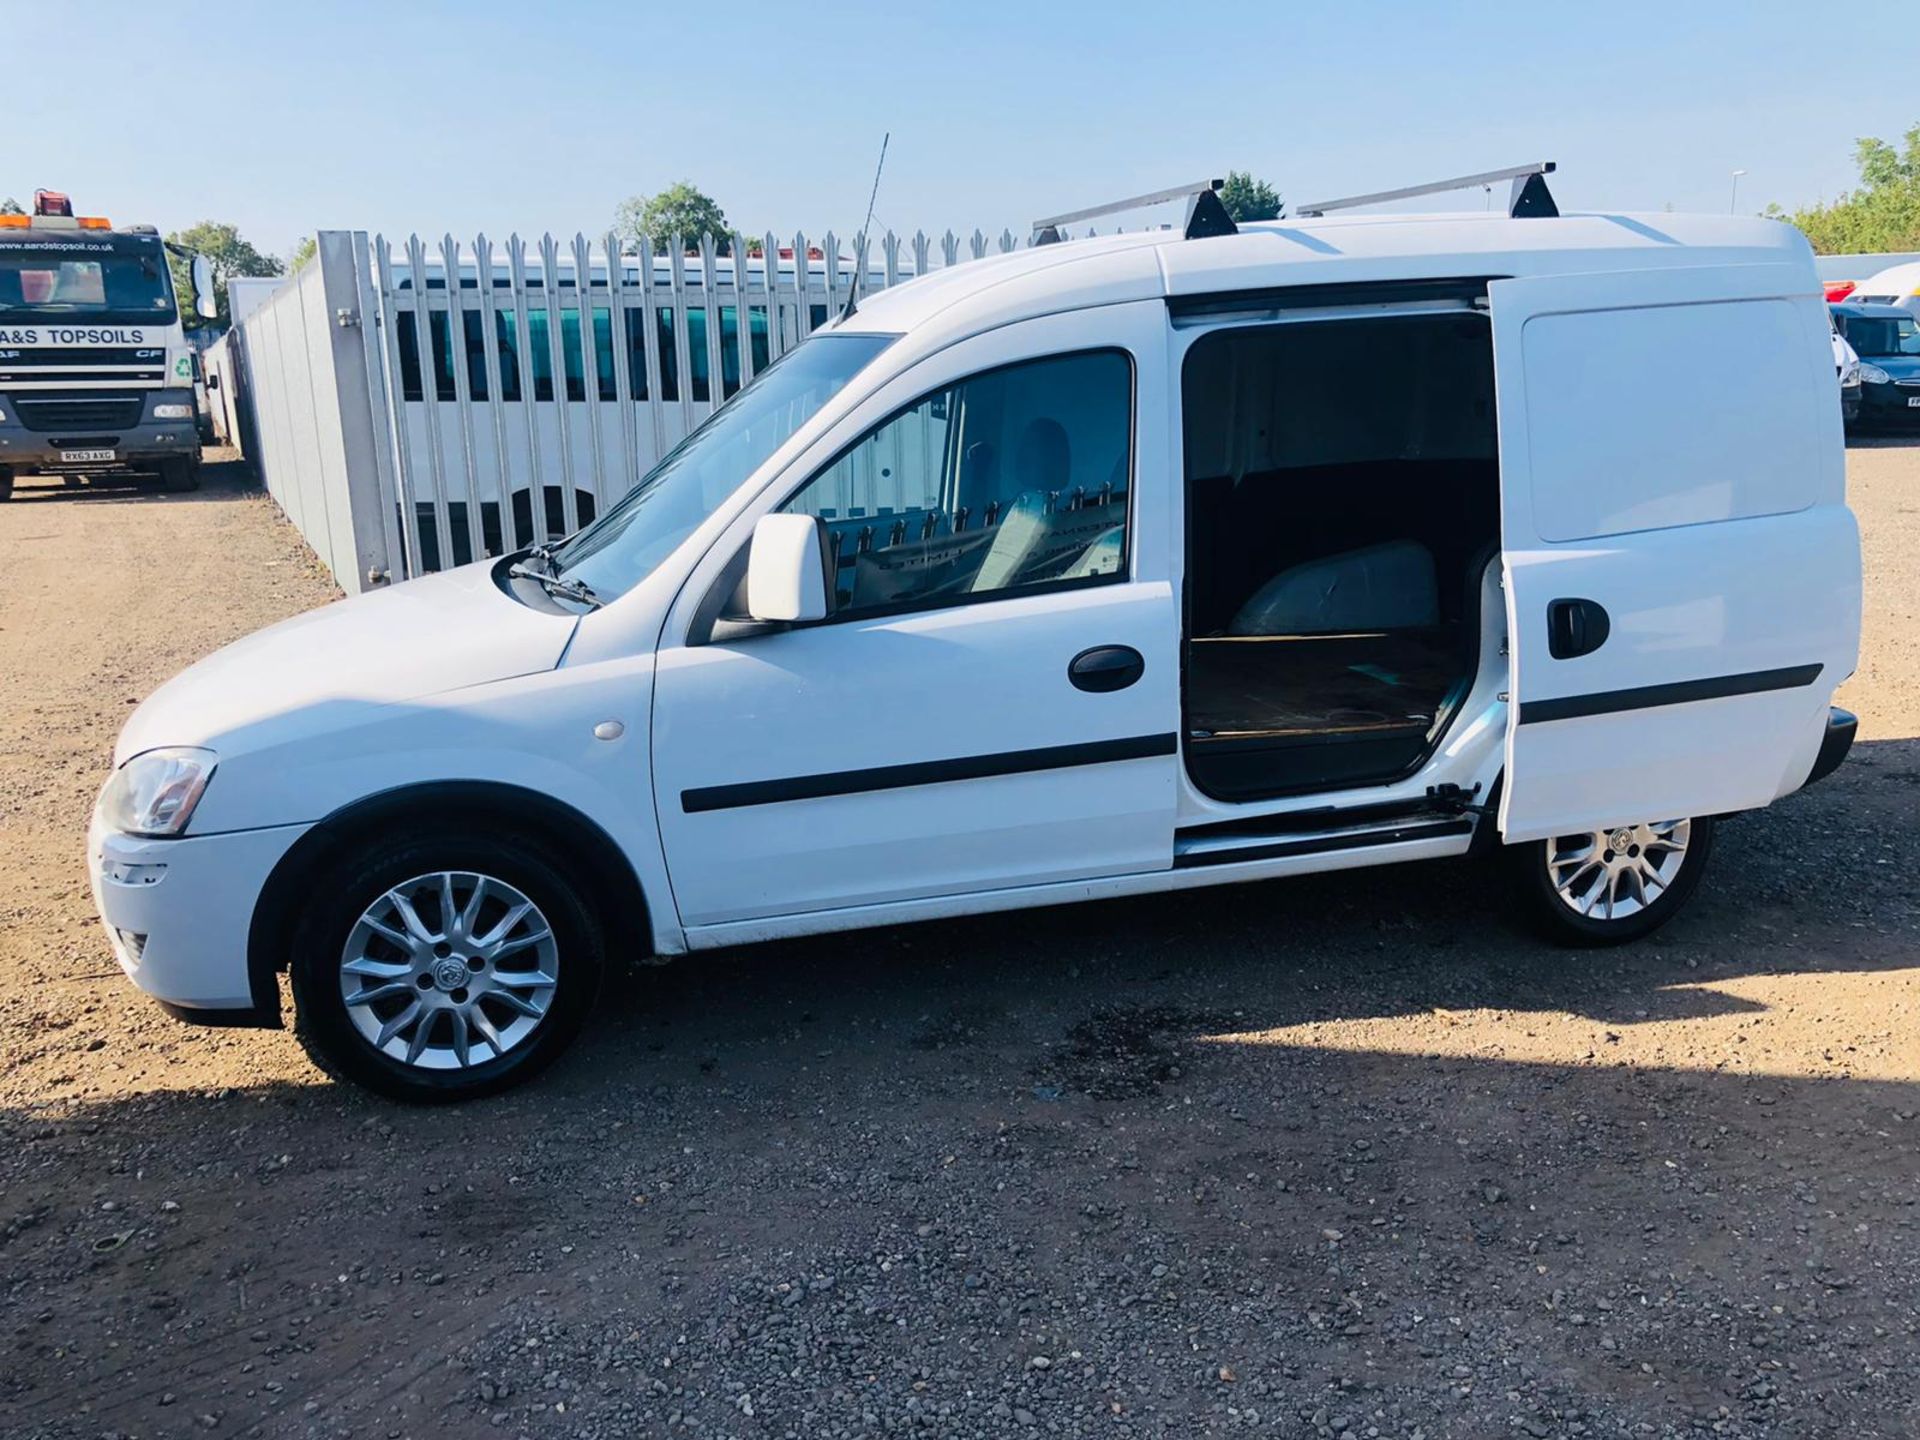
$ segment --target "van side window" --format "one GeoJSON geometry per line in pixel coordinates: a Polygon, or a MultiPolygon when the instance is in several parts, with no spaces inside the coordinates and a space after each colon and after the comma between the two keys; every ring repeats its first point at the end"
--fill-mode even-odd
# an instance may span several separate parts
{"type": "Polygon", "coordinates": [[[1123,351],[1101,350],[1035,360],[984,372],[922,397],[853,444],[785,503],[783,511],[825,518],[836,558],[836,616],[960,603],[1036,586],[1117,578],[1125,567],[1131,458],[1132,367],[1123,351]]]}

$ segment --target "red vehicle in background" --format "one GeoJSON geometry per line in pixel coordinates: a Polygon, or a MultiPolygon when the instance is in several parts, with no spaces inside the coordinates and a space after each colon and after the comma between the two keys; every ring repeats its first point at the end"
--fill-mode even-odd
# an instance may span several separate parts
{"type": "Polygon", "coordinates": [[[1850,280],[1844,281],[1827,283],[1824,287],[1825,297],[1829,304],[1838,303],[1847,299],[1857,287],[1859,282],[1850,280]]]}

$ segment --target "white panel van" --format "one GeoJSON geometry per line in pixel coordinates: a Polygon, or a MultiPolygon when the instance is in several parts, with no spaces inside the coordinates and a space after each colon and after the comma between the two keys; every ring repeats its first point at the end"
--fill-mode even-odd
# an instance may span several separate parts
{"type": "Polygon", "coordinates": [[[1829,702],[1856,663],[1862,583],[1824,305],[1807,243],[1789,226],[1745,218],[1595,215],[1345,216],[1233,226],[1203,192],[1190,227],[1037,247],[948,269],[870,297],[758,376],[604,515],[562,543],[408,582],[277,625],[212,656],[157,691],[127,724],[87,842],[95,895],[120,962],[135,983],[185,1020],[279,1025],[277,973],[291,968],[296,1029],[321,1065],[393,1096],[440,1100],[494,1091],[534,1073],[578,1031],[606,962],[880,924],[1498,851],[1545,931],[1575,945],[1631,940],[1669,919],[1699,883],[1718,817],[1767,805],[1839,764],[1855,725],[1829,702]]]}
{"type": "Polygon", "coordinates": [[[1920,314],[1920,262],[1911,262],[1886,268],[1859,284],[1846,298],[1851,303],[1892,305],[1920,314]]]}

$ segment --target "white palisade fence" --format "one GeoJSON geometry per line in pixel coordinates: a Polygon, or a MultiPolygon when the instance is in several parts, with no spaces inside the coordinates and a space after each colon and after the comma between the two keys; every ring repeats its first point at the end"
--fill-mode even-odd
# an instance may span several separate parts
{"type": "Polygon", "coordinates": [[[663,455],[745,382],[842,310],[863,265],[866,292],[1019,245],[1011,234],[853,240],[762,237],[751,244],[738,235],[626,249],[615,238],[457,243],[393,242],[361,232],[321,232],[315,261],[238,324],[231,362],[244,369],[242,439],[270,491],[350,593],[568,535],[626,493],[663,455]]]}
{"type": "MultiPolygon", "coordinates": [[[[395,244],[360,231],[321,231],[315,260],[244,316],[208,360],[221,388],[216,402],[283,509],[350,593],[567,535],[626,493],[651,466],[738,387],[841,310],[862,264],[868,291],[1024,244],[1004,231],[996,241],[976,230],[971,237],[853,239],[761,236],[751,247],[740,235],[626,249],[615,238],[457,243],[452,237],[395,244]]],[[[1862,278],[1906,256],[1825,257],[1827,278],[1862,278]]]]}

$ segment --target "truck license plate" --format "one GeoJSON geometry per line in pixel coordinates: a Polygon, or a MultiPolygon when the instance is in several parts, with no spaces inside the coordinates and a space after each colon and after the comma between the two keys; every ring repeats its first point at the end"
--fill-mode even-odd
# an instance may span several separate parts
{"type": "Polygon", "coordinates": [[[63,463],[113,462],[117,453],[111,449],[81,449],[79,450],[62,450],[59,455],[63,463]]]}
{"type": "Polygon", "coordinates": [[[1909,397],[1907,401],[1908,408],[1913,408],[1920,409],[1920,397],[1909,397]]]}

